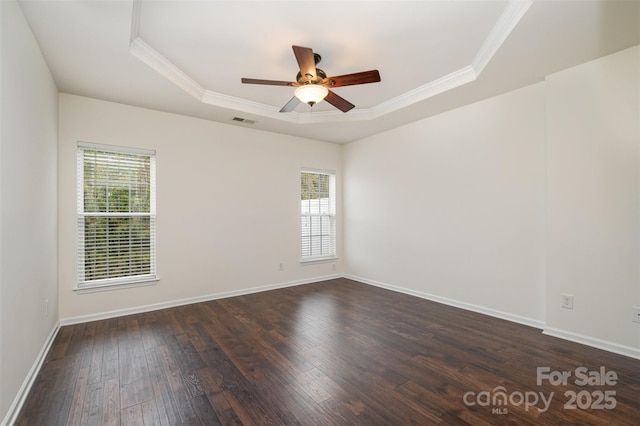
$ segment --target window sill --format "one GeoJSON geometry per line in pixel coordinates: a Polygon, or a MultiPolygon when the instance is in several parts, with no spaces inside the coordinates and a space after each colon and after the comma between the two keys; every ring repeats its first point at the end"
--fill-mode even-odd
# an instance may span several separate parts
{"type": "Polygon", "coordinates": [[[321,257],[315,258],[303,259],[300,261],[301,265],[308,265],[326,263],[330,263],[335,262],[340,259],[339,258],[335,256],[330,256],[332,257],[321,257]]]}
{"type": "Polygon", "coordinates": [[[151,277],[149,278],[144,278],[137,280],[133,280],[120,282],[96,284],[90,284],[76,287],[72,290],[77,294],[84,294],[117,290],[155,285],[160,279],[156,277],[151,277]]]}

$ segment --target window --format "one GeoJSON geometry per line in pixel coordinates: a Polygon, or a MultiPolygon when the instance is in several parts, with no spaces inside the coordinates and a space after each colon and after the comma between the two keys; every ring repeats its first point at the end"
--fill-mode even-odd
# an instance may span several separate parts
{"type": "Polygon", "coordinates": [[[302,226],[301,239],[301,256],[302,262],[335,258],[336,254],[336,214],[335,173],[309,170],[302,170],[301,175],[301,222],[302,226]]]}
{"type": "Polygon", "coordinates": [[[77,153],[78,186],[77,190],[78,250],[78,288],[98,287],[156,280],[155,240],[155,151],[149,151],[79,143],[77,153]]]}

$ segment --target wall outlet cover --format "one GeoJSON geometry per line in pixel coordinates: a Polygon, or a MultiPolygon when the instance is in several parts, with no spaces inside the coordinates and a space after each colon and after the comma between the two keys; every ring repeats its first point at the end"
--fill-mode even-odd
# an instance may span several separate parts
{"type": "Polygon", "coordinates": [[[573,295],[566,294],[562,294],[561,297],[561,307],[564,308],[569,309],[573,309],[573,295]]]}

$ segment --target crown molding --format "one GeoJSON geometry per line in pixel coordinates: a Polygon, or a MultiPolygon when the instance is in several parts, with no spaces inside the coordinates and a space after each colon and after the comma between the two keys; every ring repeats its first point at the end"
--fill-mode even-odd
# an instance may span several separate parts
{"type": "Polygon", "coordinates": [[[292,112],[284,114],[273,106],[216,92],[205,88],[148,44],[139,36],[141,10],[140,9],[141,0],[133,0],[132,21],[130,39],[130,53],[155,71],[202,103],[214,106],[284,121],[302,124],[311,123],[343,122],[372,120],[464,85],[476,80],[522,18],[532,4],[532,0],[510,0],[470,64],[458,70],[369,108],[352,110],[347,114],[337,111],[325,111],[309,113],[292,112]]]}
{"type": "Polygon", "coordinates": [[[375,118],[403,108],[466,84],[477,79],[478,75],[471,65],[463,68],[453,72],[438,79],[379,104],[371,109],[375,114],[375,118]]]}
{"type": "Polygon", "coordinates": [[[479,77],[480,74],[496,53],[515,27],[520,21],[532,4],[532,0],[511,0],[492,29],[474,58],[471,65],[479,77]]]}
{"type": "Polygon", "coordinates": [[[130,53],[148,66],[198,100],[202,102],[205,91],[205,89],[180,69],[150,46],[139,37],[136,37],[130,44],[130,53]]]}
{"type": "Polygon", "coordinates": [[[141,8],[141,4],[139,0],[133,0],[132,9],[132,15],[130,35],[130,43],[137,39],[139,35],[140,13],[141,8]]]}

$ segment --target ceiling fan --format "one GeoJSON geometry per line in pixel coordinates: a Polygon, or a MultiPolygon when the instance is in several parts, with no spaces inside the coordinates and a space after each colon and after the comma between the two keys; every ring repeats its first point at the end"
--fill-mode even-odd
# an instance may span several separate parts
{"type": "Polygon", "coordinates": [[[280,112],[291,112],[302,102],[312,106],[319,102],[324,100],[343,112],[347,112],[356,106],[328,89],[344,86],[372,83],[381,81],[379,70],[374,70],[338,76],[332,77],[327,77],[324,71],[315,66],[321,61],[321,57],[310,48],[293,45],[293,51],[300,69],[294,82],[245,78],[241,79],[241,83],[283,86],[292,86],[296,87],[293,98],[283,106],[280,112]]]}

